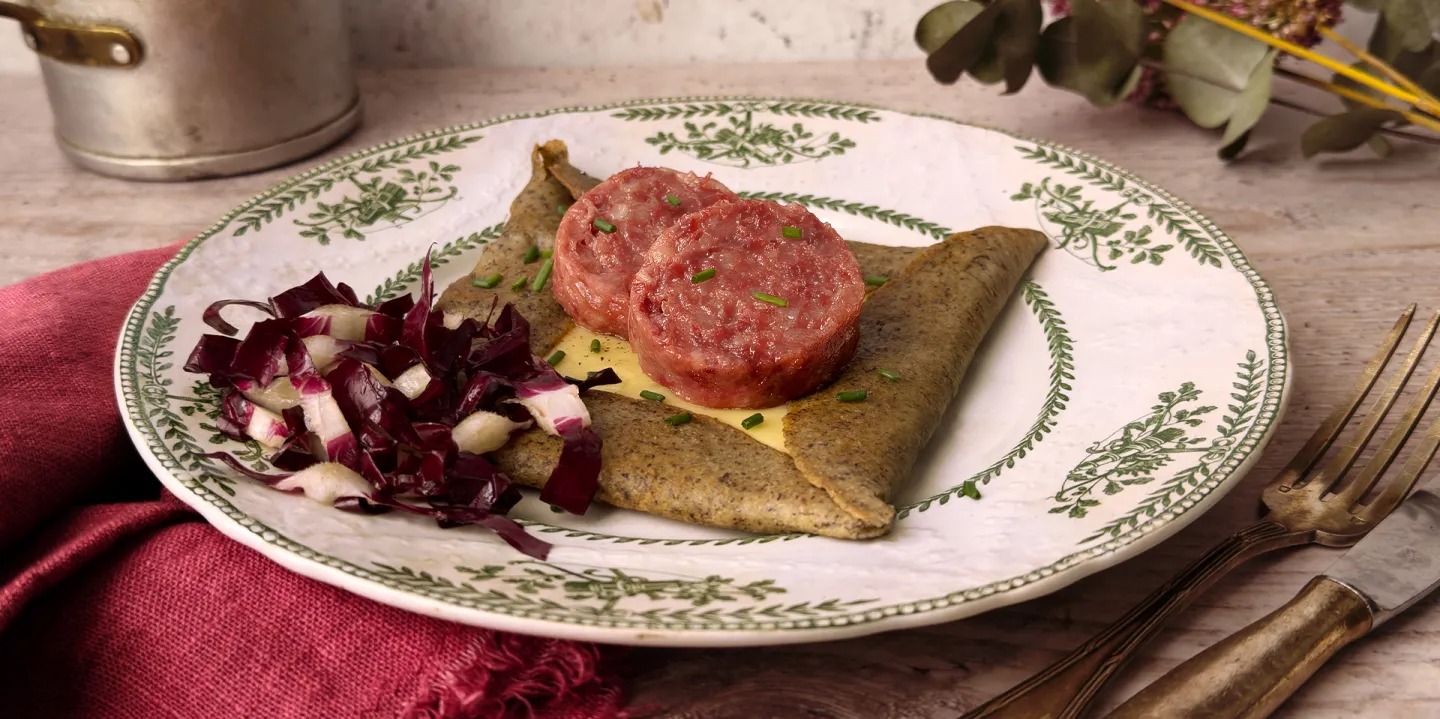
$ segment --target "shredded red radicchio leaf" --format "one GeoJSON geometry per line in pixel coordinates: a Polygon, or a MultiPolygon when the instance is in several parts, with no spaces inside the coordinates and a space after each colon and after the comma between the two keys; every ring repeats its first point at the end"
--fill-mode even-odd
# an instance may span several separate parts
{"type": "Polygon", "coordinates": [[[283,474],[256,472],[225,451],[209,454],[238,472],[272,487],[286,483],[287,491],[303,491],[292,486],[327,462],[344,466],[339,476],[363,479],[364,491],[337,495],[332,504],[342,510],[369,513],[400,511],[432,517],[441,527],[482,526],[525,554],[544,559],[551,547],[505,515],[522,497],[509,478],[485,456],[459,451],[450,432],[459,421],[479,410],[519,419],[536,396],[556,392],[546,407],[563,415],[535,418],[542,427],[563,439],[562,455],[542,491],[540,499],[571,513],[584,514],[596,493],[602,445],[574,391],[620,381],[608,368],[581,381],[564,378],[529,350],[529,324],[512,305],[505,305],[490,324],[468,318],[447,329],[443,312],[435,309],[429,253],[422,267],[419,299],[403,296],[373,305],[363,304],[346,284],[333,285],[323,273],[266,301],[221,300],[206,308],[204,322],[221,333],[202,336],[185,364],[185,371],[208,375],[211,385],[222,390],[217,428],[228,438],[247,440],[247,422],[259,406],[263,411],[273,452],[268,461],[283,474]],[[364,320],[364,340],[348,340],[329,367],[316,368],[302,338],[328,333],[335,305],[345,309],[340,314],[364,320]],[[239,391],[268,387],[277,380],[290,383],[299,399],[284,407],[255,405],[239,391]],[[267,314],[237,340],[238,329],[222,317],[222,310],[236,304],[267,314]],[[412,399],[390,383],[415,365],[422,365],[430,380],[412,399]]]}

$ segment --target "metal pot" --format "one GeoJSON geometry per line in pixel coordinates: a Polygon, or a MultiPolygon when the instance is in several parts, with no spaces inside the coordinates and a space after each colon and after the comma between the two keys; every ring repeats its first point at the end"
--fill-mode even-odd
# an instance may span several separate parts
{"type": "Polygon", "coordinates": [[[22,0],[23,4],[0,0],[0,15],[19,19],[27,44],[39,54],[60,148],[78,165],[106,175],[143,180],[183,180],[239,174],[272,167],[310,155],[340,140],[358,125],[359,105],[341,0],[22,0]]]}

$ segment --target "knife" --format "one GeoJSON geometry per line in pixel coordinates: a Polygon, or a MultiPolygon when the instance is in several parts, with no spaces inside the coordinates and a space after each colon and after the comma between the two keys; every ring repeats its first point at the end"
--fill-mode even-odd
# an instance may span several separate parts
{"type": "Polygon", "coordinates": [[[1121,705],[1109,719],[1256,718],[1269,716],[1334,654],[1432,592],[1440,583],[1440,495],[1422,486],[1322,575],[1315,576],[1292,601],[1183,663],[1121,705]]]}

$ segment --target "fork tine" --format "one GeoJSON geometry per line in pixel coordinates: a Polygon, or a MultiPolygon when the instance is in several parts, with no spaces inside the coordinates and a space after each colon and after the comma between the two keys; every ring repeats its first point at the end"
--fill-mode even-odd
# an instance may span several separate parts
{"type": "MultiPolygon", "coordinates": [[[[1378,480],[1389,468],[1398,454],[1400,447],[1409,439],[1440,388],[1440,363],[1431,370],[1421,391],[1407,408],[1395,427],[1359,474],[1352,480],[1346,479],[1343,491],[1337,491],[1336,496],[1331,500],[1349,505],[1356,504],[1374,487],[1378,480]]],[[[1440,320],[1440,311],[1430,321],[1420,341],[1427,342],[1434,333],[1440,320]]]]}
{"type": "Polygon", "coordinates": [[[1301,485],[1302,479],[1327,451],[1357,410],[1378,378],[1381,371],[1393,355],[1408,327],[1417,308],[1417,304],[1410,304],[1397,320],[1374,356],[1368,361],[1349,398],[1332,412],[1274,480],[1271,486],[1296,487],[1301,485]]]}
{"type": "Polygon", "coordinates": [[[1400,477],[1388,482],[1381,494],[1354,514],[1372,526],[1386,517],[1409,493],[1432,460],[1440,446],[1440,418],[1436,418],[1428,428],[1418,447],[1414,448],[1403,468],[1400,477]]]}
{"type": "Polygon", "coordinates": [[[1435,326],[1433,320],[1414,345],[1395,375],[1364,415],[1356,432],[1329,461],[1307,479],[1306,486],[1312,492],[1328,492],[1349,473],[1363,448],[1371,441],[1380,425],[1393,407],[1404,386],[1413,374],[1434,333],[1435,326]]]}

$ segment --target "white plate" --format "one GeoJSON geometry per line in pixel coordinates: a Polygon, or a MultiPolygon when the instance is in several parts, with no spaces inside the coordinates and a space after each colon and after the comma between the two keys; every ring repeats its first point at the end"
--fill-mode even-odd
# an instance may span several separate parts
{"type": "Polygon", "coordinates": [[[809,642],[948,621],[1039,596],[1144,551],[1200,515],[1245,473],[1280,417],[1289,377],[1285,326],[1269,289],[1231,239],[1186,204],[1129,173],[1070,149],[944,119],[820,101],[705,98],[647,101],[515,116],[420,135],[340,158],[285,182],[231,212],[161,269],[127,320],[116,361],[117,388],[133,438],[165,485],[226,534],[295,571],[385,603],[445,619],[526,633],[629,644],[708,646],[809,642]],[[576,166],[601,176],[640,162],[710,173],[739,192],[806,204],[851,240],[909,245],[929,244],[955,230],[991,224],[1040,228],[1053,239],[989,336],[956,401],[895,504],[902,508],[892,533],[878,540],[846,541],[806,536],[760,536],[703,528],[599,506],[583,518],[555,515],[533,497],[514,512],[556,547],[547,562],[530,561],[482,530],[442,530],[421,517],[352,515],[233,476],[202,452],[246,449],[212,436],[213,392],[179,367],[204,328],[200,311],[215,298],[264,298],[322,271],[366,294],[390,296],[416,288],[419,257],[437,244],[438,287],[463,275],[505,219],[508,204],[529,176],[529,147],[552,137],[568,142],[576,166]]]}

